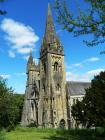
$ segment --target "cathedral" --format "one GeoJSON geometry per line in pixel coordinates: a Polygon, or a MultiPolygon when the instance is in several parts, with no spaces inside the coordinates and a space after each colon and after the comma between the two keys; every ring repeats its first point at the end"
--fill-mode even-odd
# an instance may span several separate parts
{"type": "Polygon", "coordinates": [[[76,102],[77,99],[82,101],[82,99],[85,94],[85,89],[89,87],[91,83],[75,82],[67,82],[66,79],[66,74],[64,60],[64,49],[59,39],[56,34],[53,21],[50,4],[48,4],[48,12],[46,21],[46,25],[45,32],[42,43],[41,44],[40,55],[40,59],[39,64],[36,64],[33,59],[31,52],[27,63],[27,81],[25,94],[25,98],[22,116],[21,125],[24,126],[28,126],[32,123],[35,122],[37,127],[42,128],[71,128],[75,128],[76,124],[72,116],[71,112],[71,108],[72,104],[76,102]]]}

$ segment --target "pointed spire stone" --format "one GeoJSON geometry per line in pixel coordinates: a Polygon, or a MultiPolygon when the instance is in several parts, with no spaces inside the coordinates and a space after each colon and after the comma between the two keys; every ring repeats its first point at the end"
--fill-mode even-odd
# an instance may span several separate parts
{"type": "Polygon", "coordinates": [[[46,23],[45,35],[44,36],[47,42],[49,43],[53,41],[54,37],[56,37],[55,29],[52,16],[51,7],[49,2],[48,4],[48,11],[46,23]]]}
{"type": "Polygon", "coordinates": [[[50,51],[55,51],[57,54],[59,51],[60,55],[62,53],[63,55],[63,47],[62,47],[60,42],[56,34],[56,33],[53,21],[51,7],[49,2],[48,4],[48,10],[47,14],[46,25],[44,37],[41,45],[41,55],[43,55],[43,54],[46,50],[52,52],[50,51]]]}
{"type": "Polygon", "coordinates": [[[52,15],[50,3],[48,3],[48,16],[51,16],[52,15]]]}
{"type": "Polygon", "coordinates": [[[30,50],[30,56],[29,54],[28,64],[33,64],[33,59],[32,54],[32,50],[30,50]]]}

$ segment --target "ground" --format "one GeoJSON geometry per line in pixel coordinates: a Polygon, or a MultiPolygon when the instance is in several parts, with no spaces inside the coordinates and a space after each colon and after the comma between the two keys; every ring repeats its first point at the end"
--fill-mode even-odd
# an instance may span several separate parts
{"type": "Polygon", "coordinates": [[[17,128],[13,131],[9,132],[4,132],[5,136],[4,137],[6,138],[0,137],[0,140],[105,140],[105,129],[99,129],[99,128],[96,130],[85,129],[83,130],[72,130],[66,131],[68,130],[63,130],[47,129],[43,129],[27,128],[17,128]]]}
{"type": "Polygon", "coordinates": [[[23,129],[25,128],[19,128],[14,131],[7,133],[6,134],[6,138],[7,136],[8,140],[47,140],[47,137],[50,137],[55,134],[55,130],[47,130],[41,129],[29,128],[25,129],[27,128],[23,129]]]}

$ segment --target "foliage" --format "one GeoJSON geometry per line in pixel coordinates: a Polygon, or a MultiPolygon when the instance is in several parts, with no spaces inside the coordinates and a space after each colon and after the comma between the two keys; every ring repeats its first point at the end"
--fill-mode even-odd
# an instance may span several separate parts
{"type": "Polygon", "coordinates": [[[31,123],[26,127],[36,127],[37,129],[37,122],[33,120],[31,120],[31,123]]]}
{"type": "Polygon", "coordinates": [[[13,88],[9,88],[8,89],[7,84],[6,80],[5,80],[0,77],[0,126],[1,128],[5,128],[9,131],[14,128],[14,126],[18,124],[20,122],[22,109],[23,103],[23,95],[19,95],[15,94],[14,93],[12,89],[13,88]]]}
{"type": "Polygon", "coordinates": [[[17,113],[19,114],[16,114],[16,120],[15,124],[18,124],[20,122],[22,114],[23,107],[24,99],[24,95],[18,94],[14,94],[13,101],[14,99],[14,103],[17,109],[17,113]]]}
{"type": "Polygon", "coordinates": [[[100,43],[104,43],[105,41],[105,0],[84,0],[84,1],[87,5],[87,7],[90,7],[85,10],[81,10],[80,6],[79,6],[78,2],[74,1],[75,4],[76,2],[77,12],[78,13],[73,14],[73,12],[68,8],[66,0],[61,0],[63,1],[57,0],[56,1],[55,7],[57,15],[57,19],[58,23],[62,25],[63,27],[63,29],[65,29],[70,32],[73,32],[75,36],[85,35],[90,34],[92,34],[94,38],[93,39],[92,41],[84,41],[88,46],[92,46],[97,45],[100,43]]]}
{"type": "MultiPolygon", "coordinates": [[[[7,12],[3,10],[0,9],[0,15],[5,15],[7,12]]],[[[4,2],[6,0],[0,0],[0,3],[4,2]]]]}
{"type": "Polygon", "coordinates": [[[36,128],[38,129],[34,128],[19,128],[15,130],[8,133],[6,133],[6,138],[7,136],[8,140],[15,140],[19,139],[24,140],[35,140],[33,139],[40,140],[105,140],[105,129],[103,128],[93,129],[95,130],[89,129],[83,129],[79,130],[81,129],[71,130],[73,129],[69,130],[55,129],[42,129],[36,128]]]}
{"type": "Polygon", "coordinates": [[[98,127],[105,127],[105,72],[101,72],[100,75],[95,76],[91,83],[91,87],[88,89],[86,89],[86,94],[84,98],[80,103],[80,101],[76,101],[78,102],[72,106],[72,114],[74,118],[78,123],[82,123],[84,125],[82,126],[89,127],[93,126],[98,127]]]}
{"type": "Polygon", "coordinates": [[[83,124],[81,125],[85,126],[85,122],[84,109],[84,104],[81,102],[77,100],[76,104],[72,106],[72,116],[73,114],[75,121],[76,119],[77,128],[79,124],[83,124]]]}

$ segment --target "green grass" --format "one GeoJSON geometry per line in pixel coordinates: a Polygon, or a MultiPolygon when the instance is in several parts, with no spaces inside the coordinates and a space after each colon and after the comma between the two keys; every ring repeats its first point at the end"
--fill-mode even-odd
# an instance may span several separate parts
{"type": "Polygon", "coordinates": [[[50,137],[55,134],[55,130],[49,129],[45,129],[47,130],[43,129],[29,128],[20,128],[16,129],[15,131],[13,131],[6,133],[7,140],[46,140],[46,136],[50,137]]]}
{"type": "MultiPolygon", "coordinates": [[[[80,130],[76,129],[78,130],[72,130],[66,131],[68,130],[62,130],[48,129],[44,129],[28,128],[17,128],[13,131],[9,132],[5,132],[5,136],[0,137],[0,140],[105,140],[105,129],[98,129],[94,130],[88,129],[80,130]]],[[[4,134],[3,132],[2,135],[4,134]]]]}
{"type": "Polygon", "coordinates": [[[0,131],[0,140],[5,140],[5,132],[4,131],[0,131]]]}

